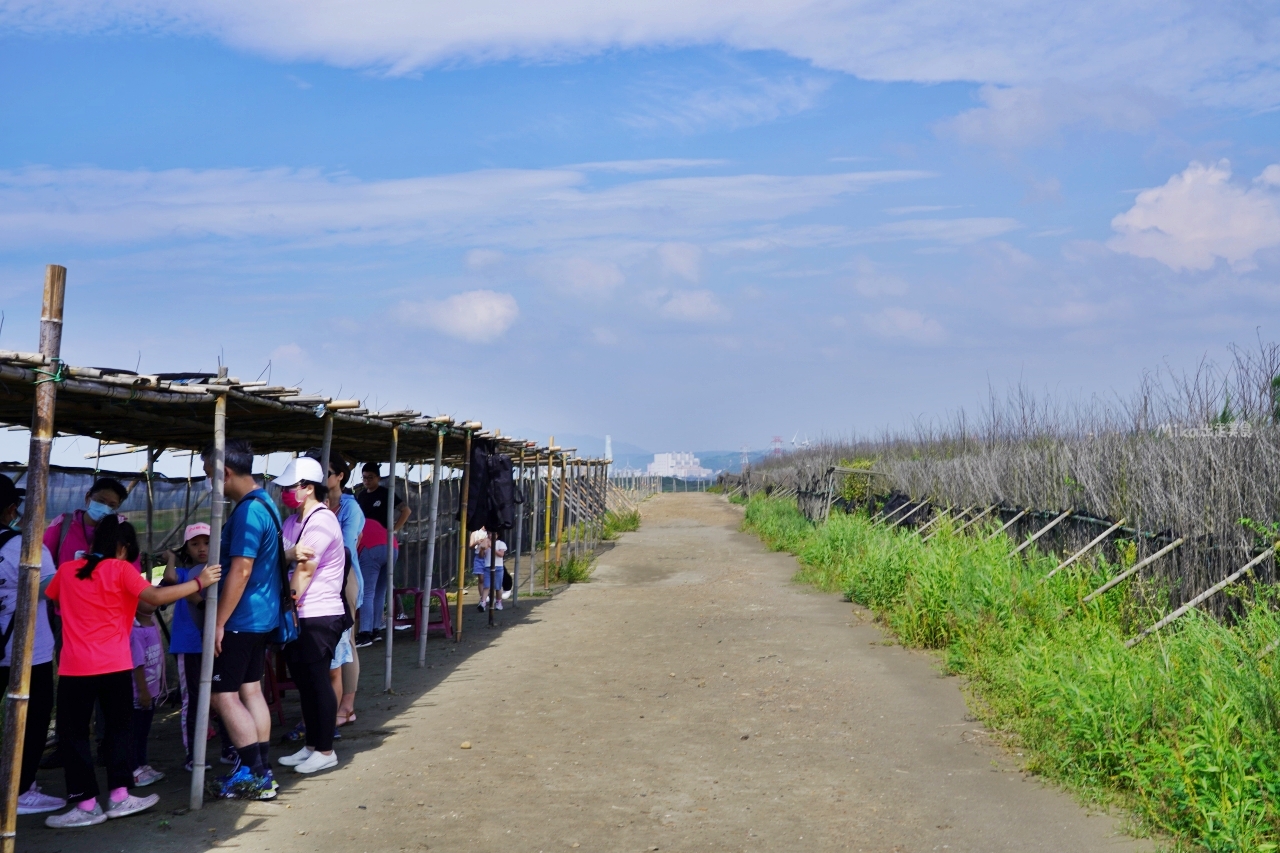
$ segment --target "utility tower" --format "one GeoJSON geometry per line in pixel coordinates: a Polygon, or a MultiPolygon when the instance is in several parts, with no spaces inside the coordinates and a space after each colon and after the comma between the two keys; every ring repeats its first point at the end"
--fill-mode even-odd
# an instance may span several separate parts
{"type": "Polygon", "coordinates": [[[781,457],[783,454],[783,437],[776,435],[773,436],[771,441],[772,449],[771,454],[775,457],[781,457]]]}

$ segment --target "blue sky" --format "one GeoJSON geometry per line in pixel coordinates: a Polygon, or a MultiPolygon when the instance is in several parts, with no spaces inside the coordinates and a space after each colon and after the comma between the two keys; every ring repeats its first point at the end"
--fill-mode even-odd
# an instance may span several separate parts
{"type": "Polygon", "coordinates": [[[336,395],[367,394],[371,405],[453,413],[543,440],[549,432],[602,435],[658,450],[766,445],[772,434],[842,435],[944,414],[1017,380],[1067,396],[1128,391],[1147,367],[1188,365],[1261,333],[1275,339],[1280,298],[1280,36],[1274,3],[1073,3],[779,3],[511,4],[343,3],[0,0],[0,348],[33,349],[43,264],[69,267],[65,355],[74,362],[167,370],[212,369],[221,353],[241,378],[260,375],[336,395]]]}

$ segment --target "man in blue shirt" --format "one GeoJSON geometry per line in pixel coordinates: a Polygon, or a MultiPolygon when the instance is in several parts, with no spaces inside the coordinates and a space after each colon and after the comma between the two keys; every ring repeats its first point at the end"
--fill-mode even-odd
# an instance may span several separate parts
{"type": "MultiPolygon", "coordinates": [[[[252,477],[253,451],[247,440],[227,440],[225,450],[225,495],[236,503],[223,527],[220,560],[226,569],[219,587],[211,703],[225,724],[240,760],[223,782],[221,796],[270,800],[276,793],[269,767],[270,713],[262,691],[266,645],[281,615],[280,517],[274,503],[252,477]]],[[[206,475],[213,477],[212,448],[203,454],[206,475]]]]}

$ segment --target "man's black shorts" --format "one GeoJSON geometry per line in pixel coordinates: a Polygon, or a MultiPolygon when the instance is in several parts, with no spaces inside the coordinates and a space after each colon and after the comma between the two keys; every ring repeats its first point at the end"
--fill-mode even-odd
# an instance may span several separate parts
{"type": "Polygon", "coordinates": [[[237,692],[243,684],[258,682],[263,678],[266,646],[268,639],[268,633],[231,632],[225,631],[221,646],[221,653],[214,659],[212,692],[219,693],[237,692]]]}

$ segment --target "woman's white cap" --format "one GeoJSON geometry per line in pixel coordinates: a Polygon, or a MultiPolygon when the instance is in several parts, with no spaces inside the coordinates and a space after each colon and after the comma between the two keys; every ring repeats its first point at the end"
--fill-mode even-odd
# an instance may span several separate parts
{"type": "Polygon", "coordinates": [[[322,468],[319,462],[309,457],[299,457],[289,462],[283,473],[274,480],[275,485],[285,488],[295,486],[302,480],[323,484],[325,480],[322,468]]]}

